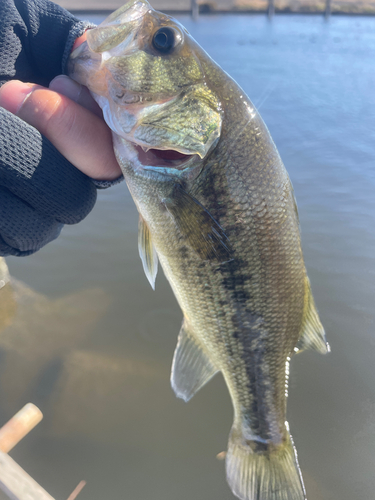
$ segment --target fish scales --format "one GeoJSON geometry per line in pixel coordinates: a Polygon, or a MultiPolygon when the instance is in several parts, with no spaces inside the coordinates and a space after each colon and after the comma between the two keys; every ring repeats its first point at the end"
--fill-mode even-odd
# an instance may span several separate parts
{"type": "MultiPolygon", "coordinates": [[[[274,405],[278,410],[277,420],[281,425],[272,422],[271,427],[284,427],[285,415],[285,357],[290,355],[297,341],[302,319],[303,289],[295,287],[290,277],[292,273],[300,273],[303,278],[304,269],[300,247],[293,247],[297,250],[288,253],[288,264],[284,258],[279,259],[281,242],[298,222],[278,213],[272,214],[267,208],[269,199],[272,206],[272,184],[268,183],[269,194],[264,191],[263,204],[265,208],[260,212],[257,200],[247,208],[246,223],[239,221],[243,211],[242,207],[239,215],[233,195],[228,196],[228,190],[234,191],[240,200],[246,192],[246,184],[253,184],[247,169],[241,177],[241,167],[231,164],[229,172],[217,173],[207,164],[205,173],[192,192],[225,228],[230,241],[234,242],[234,253],[242,257],[214,267],[208,262],[200,270],[196,255],[193,251],[182,260],[178,248],[174,255],[165,256],[166,264],[161,261],[167,277],[174,276],[174,290],[187,318],[191,318],[192,329],[203,343],[210,343],[209,350],[218,358],[217,363],[233,390],[232,395],[241,416],[245,415],[255,434],[267,440],[273,432],[263,429],[268,424],[265,415],[258,416],[257,401],[272,398],[277,400],[268,403],[268,415],[274,405]],[[240,357],[241,374],[233,378],[246,380],[246,384],[233,382],[227,366],[228,359],[240,357]],[[225,206],[221,204],[216,211],[216,197],[218,193],[229,202],[225,206]],[[266,397],[268,378],[270,386],[276,388],[275,395],[266,397]],[[197,302],[207,303],[209,308],[202,313],[196,306],[197,302]],[[270,366],[268,375],[259,369],[264,365],[270,366]],[[264,237],[267,232],[272,232],[272,240],[264,237]],[[217,319],[224,324],[217,330],[217,319]],[[291,306],[285,308],[288,295],[291,306]],[[257,432],[255,421],[263,431],[257,432]],[[213,329],[208,330],[208,324],[213,324],[213,329]],[[280,355],[275,356],[275,351],[281,351],[280,355]],[[185,287],[188,293],[182,296],[185,287]],[[269,352],[270,362],[266,361],[269,352]],[[240,393],[239,388],[246,389],[240,393]],[[208,294],[207,289],[214,292],[208,294]]],[[[221,150],[228,147],[224,142],[217,147],[218,162],[220,162],[221,150]]],[[[244,152],[251,156],[251,144],[244,144],[244,152]]],[[[268,167],[262,162],[259,166],[264,172],[268,167]]],[[[293,210],[293,204],[289,199],[289,210],[293,210]]],[[[169,238],[159,244],[170,242],[169,238]]],[[[230,134],[227,141],[233,142],[230,134]]],[[[278,182],[271,174],[271,179],[278,182]]],[[[165,255],[165,248],[160,251],[165,255]]],[[[215,164],[216,158],[211,160],[215,164]]]]}
{"type": "Polygon", "coordinates": [[[312,297],[301,250],[298,215],[291,183],[272,139],[259,114],[243,91],[196,43],[178,22],[152,9],[145,0],[136,0],[128,3],[87,35],[87,41],[71,55],[70,75],[88,87],[103,110],[104,116],[113,133],[115,152],[140,215],[139,250],[146,275],[153,287],[159,261],[181,307],[184,317],[172,366],[171,383],[177,395],[187,401],[219,370],[223,375],[233,403],[234,417],[226,458],[227,479],[233,493],[243,500],[304,500],[305,492],[296,453],[286,420],[286,407],[289,361],[293,353],[311,347],[323,353],[329,349],[312,297]]]}

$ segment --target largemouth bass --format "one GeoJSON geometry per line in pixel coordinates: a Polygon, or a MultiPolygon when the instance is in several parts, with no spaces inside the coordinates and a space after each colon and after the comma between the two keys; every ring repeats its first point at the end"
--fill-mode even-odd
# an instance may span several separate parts
{"type": "Polygon", "coordinates": [[[193,39],[182,25],[170,17],[153,10],[146,0],[133,0],[112,14],[98,27],[89,31],[85,42],[71,54],[69,76],[88,87],[103,111],[104,117],[113,132],[114,150],[139,213],[139,251],[147,277],[153,288],[159,261],[181,307],[184,317],[172,366],[171,384],[176,394],[187,401],[220,370],[225,380],[234,406],[234,417],[226,457],[227,480],[234,494],[244,500],[303,500],[305,492],[295,450],[286,421],[286,406],[289,362],[293,353],[310,347],[325,354],[329,349],[313,300],[301,250],[298,215],[290,180],[268,131],[256,109],[240,87],[219,67],[193,39]]]}

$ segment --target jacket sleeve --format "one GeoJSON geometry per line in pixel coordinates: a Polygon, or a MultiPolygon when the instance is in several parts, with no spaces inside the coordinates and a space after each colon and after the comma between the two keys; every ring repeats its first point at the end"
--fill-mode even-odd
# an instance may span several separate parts
{"type": "MultiPolygon", "coordinates": [[[[47,243],[57,237],[63,225],[76,223],[83,219],[93,208],[96,198],[96,188],[92,180],[73,166],[56,150],[52,144],[35,129],[7,111],[0,107],[0,256],[13,255],[28,255],[38,250],[47,243]]],[[[76,38],[84,32],[88,24],[80,21],[60,7],[47,0],[0,0],[0,84],[12,79],[16,79],[46,85],[56,76],[64,72],[66,61],[76,38]]]]}
{"type": "Polygon", "coordinates": [[[36,83],[47,86],[54,77],[65,72],[66,63],[75,39],[81,35],[91,24],[80,21],[63,8],[47,0],[0,0],[0,79],[2,83],[9,80],[14,79],[36,83]]]}

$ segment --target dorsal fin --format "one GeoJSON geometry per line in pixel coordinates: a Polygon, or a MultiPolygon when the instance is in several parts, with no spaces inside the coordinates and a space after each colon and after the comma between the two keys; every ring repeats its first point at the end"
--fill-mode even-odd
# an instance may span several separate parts
{"type": "Polygon", "coordinates": [[[318,351],[323,354],[330,352],[330,347],[326,339],[325,332],[318,315],[314,301],[308,277],[306,275],[305,280],[305,296],[303,320],[300,336],[295,349],[295,352],[301,351],[310,348],[318,351]]]}
{"type": "Polygon", "coordinates": [[[198,340],[189,332],[189,328],[186,320],[184,320],[178,337],[178,341],[173,360],[171,378],[171,384],[176,396],[182,398],[186,402],[190,400],[196,392],[212,378],[216,374],[218,370],[211,361],[202,348],[198,340]]]}
{"type": "Polygon", "coordinates": [[[142,261],[144,271],[149,282],[152,288],[155,290],[155,281],[157,273],[158,267],[158,259],[156,251],[154,246],[152,242],[150,231],[147,224],[141,215],[139,213],[138,238],[138,248],[140,257],[142,261]]]}

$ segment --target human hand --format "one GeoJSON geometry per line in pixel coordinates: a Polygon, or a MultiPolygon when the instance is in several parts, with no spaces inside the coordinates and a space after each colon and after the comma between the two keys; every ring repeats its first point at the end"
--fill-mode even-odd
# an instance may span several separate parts
{"type": "Polygon", "coordinates": [[[95,204],[96,190],[94,183],[84,173],[96,179],[111,181],[121,174],[114,160],[109,132],[89,96],[75,87],[75,98],[72,93],[75,83],[70,84],[66,78],[52,80],[64,70],[65,62],[72,48],[74,40],[84,32],[88,25],[78,20],[63,9],[46,0],[33,1],[29,0],[1,0],[0,5],[0,74],[3,82],[8,81],[0,90],[0,142],[0,255],[27,255],[34,252],[59,235],[63,224],[75,224],[86,216],[95,204]],[[15,79],[35,83],[31,85],[11,80],[15,79]],[[42,88],[52,81],[52,89],[42,88]]]}
{"type": "Polygon", "coordinates": [[[116,160],[113,150],[111,131],[104,121],[100,109],[89,93],[88,89],[77,83],[65,75],[61,75],[52,80],[48,89],[42,86],[30,83],[24,83],[17,80],[9,81],[0,88],[0,106],[10,112],[38,130],[43,136],[47,138],[66,159],[82,172],[93,179],[111,181],[121,177],[121,170],[116,160]]]}

